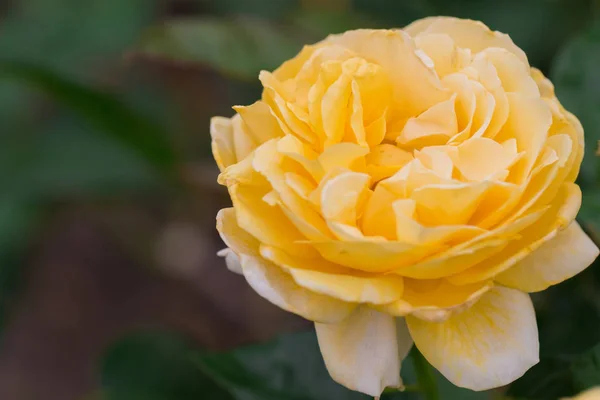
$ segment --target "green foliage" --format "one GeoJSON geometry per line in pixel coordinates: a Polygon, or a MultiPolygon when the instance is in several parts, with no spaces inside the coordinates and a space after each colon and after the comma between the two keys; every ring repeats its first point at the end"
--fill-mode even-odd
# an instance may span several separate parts
{"type": "Polygon", "coordinates": [[[198,64],[215,69],[225,75],[241,79],[256,80],[261,69],[274,69],[284,60],[293,56],[302,48],[303,41],[291,33],[267,20],[254,17],[237,17],[228,19],[214,18],[202,18],[170,21],[147,32],[139,47],[139,52],[143,55],[185,63],[198,64]]]}
{"type": "Polygon", "coordinates": [[[152,400],[185,400],[189,398],[251,400],[293,400],[368,399],[363,395],[352,392],[334,383],[329,377],[322,362],[314,334],[290,335],[267,344],[243,348],[225,354],[205,353],[195,349],[176,335],[165,333],[141,333],[124,339],[109,349],[101,370],[105,400],[125,400],[127,395],[153,394],[152,400]]]}
{"type": "MultiPolygon", "coordinates": [[[[131,335],[122,339],[108,349],[101,369],[103,400],[137,399],[147,394],[149,400],[185,400],[199,393],[203,393],[202,399],[266,400],[368,400],[368,396],[350,391],[334,382],[325,369],[314,332],[286,335],[265,344],[243,347],[226,353],[209,353],[198,350],[192,344],[171,333],[146,332],[131,335]]],[[[454,386],[433,369],[421,357],[423,368],[431,369],[431,377],[440,389],[440,400],[482,400],[491,398],[487,392],[474,392],[454,386]]],[[[417,385],[413,360],[414,354],[404,361],[402,372],[405,383],[413,388],[417,385]]],[[[422,397],[421,393],[407,391],[385,394],[383,400],[406,400],[431,399],[436,397],[422,397]]]]}
{"type": "Polygon", "coordinates": [[[233,400],[231,396],[199,371],[193,360],[187,343],[177,336],[164,333],[146,333],[134,335],[124,339],[109,349],[102,366],[102,400],[193,400],[197,399],[216,400],[233,400]]]}
{"type": "Polygon", "coordinates": [[[574,361],[571,367],[574,379],[574,383],[577,389],[581,391],[600,385],[600,343],[574,361]]]}
{"type": "Polygon", "coordinates": [[[597,68],[600,63],[600,20],[594,26],[568,43],[558,55],[552,69],[551,77],[554,83],[557,95],[565,107],[579,118],[585,130],[587,145],[584,159],[580,175],[580,182],[587,187],[597,187],[600,176],[600,158],[595,156],[596,144],[600,139],[600,75],[597,68]]]}
{"type": "Polygon", "coordinates": [[[89,124],[95,127],[96,131],[109,135],[140,154],[152,165],[167,172],[172,168],[175,160],[171,147],[167,140],[166,134],[157,124],[138,114],[132,110],[113,95],[93,89],[69,80],[47,69],[30,64],[11,62],[0,63],[0,76],[8,77],[19,80],[42,92],[64,106],[89,124]]]}
{"type": "Polygon", "coordinates": [[[525,376],[511,386],[508,394],[520,398],[545,400],[573,396],[580,392],[600,385],[600,343],[590,349],[575,357],[558,357],[542,359],[540,363],[527,372],[525,376]]]}

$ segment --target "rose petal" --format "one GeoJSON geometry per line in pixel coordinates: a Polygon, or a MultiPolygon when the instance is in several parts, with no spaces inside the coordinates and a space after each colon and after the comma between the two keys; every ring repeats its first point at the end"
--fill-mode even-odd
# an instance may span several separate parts
{"type": "Polygon", "coordinates": [[[482,22],[451,17],[430,17],[418,20],[405,27],[404,30],[414,37],[419,34],[424,33],[430,34],[435,33],[448,34],[459,47],[472,49],[473,53],[477,53],[487,48],[496,47],[503,48],[513,53],[525,64],[529,66],[526,54],[517,46],[514,43],[508,35],[496,31],[492,31],[482,22]]]}
{"type": "Polygon", "coordinates": [[[243,273],[248,283],[258,294],[284,310],[297,314],[309,320],[330,323],[343,320],[353,311],[356,305],[316,293],[298,286],[294,281],[291,276],[272,263],[260,257],[255,257],[241,254],[240,259],[243,273]]]}
{"type": "Polygon", "coordinates": [[[262,246],[260,250],[263,257],[278,265],[290,274],[297,284],[312,291],[349,302],[359,303],[383,304],[392,302],[400,298],[403,292],[403,281],[401,277],[393,275],[378,275],[372,276],[358,275],[356,271],[344,268],[319,258],[315,259],[304,259],[289,256],[280,250],[272,247],[262,246]]]}
{"type": "Polygon", "coordinates": [[[561,282],[577,274],[592,264],[599,254],[599,250],[595,243],[584,233],[578,223],[574,221],[567,228],[560,232],[552,239],[545,243],[514,266],[497,276],[495,280],[503,285],[528,292],[535,292],[544,290],[550,286],[561,282]]]}
{"type": "Polygon", "coordinates": [[[221,172],[223,171],[228,167],[236,163],[237,161],[233,139],[233,129],[231,125],[231,119],[222,117],[213,117],[210,122],[210,132],[212,140],[211,144],[213,155],[221,172]]]}
{"type": "Polygon", "coordinates": [[[401,383],[400,373],[401,359],[405,357],[413,343],[403,319],[396,319],[390,316],[362,306],[345,320],[337,324],[315,324],[319,344],[325,363],[330,374],[335,381],[351,389],[376,397],[380,396],[386,387],[399,387],[401,383]]]}
{"type": "Polygon", "coordinates": [[[364,29],[351,31],[338,35],[333,35],[326,39],[326,43],[334,43],[345,47],[374,63],[380,65],[388,75],[393,89],[394,109],[402,116],[409,117],[418,115],[432,106],[449,98],[450,94],[443,89],[435,72],[425,64],[416,52],[417,49],[409,35],[399,30],[371,30],[364,29]]]}
{"type": "Polygon", "coordinates": [[[445,322],[431,323],[412,316],[407,317],[408,327],[416,345],[427,360],[455,385],[475,390],[485,390],[505,385],[518,378],[539,361],[539,349],[538,334],[533,306],[528,295],[513,289],[497,287],[488,292],[468,310],[453,316],[445,322]]]}

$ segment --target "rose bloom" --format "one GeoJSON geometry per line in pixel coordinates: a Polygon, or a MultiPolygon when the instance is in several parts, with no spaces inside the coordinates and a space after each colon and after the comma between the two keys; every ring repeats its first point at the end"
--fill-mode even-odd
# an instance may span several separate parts
{"type": "Polygon", "coordinates": [[[256,292],[278,306],[315,322],[319,345],[332,379],[351,389],[378,397],[385,387],[400,387],[400,364],[414,342],[425,358],[454,384],[478,391],[509,384],[538,362],[539,345],[535,314],[528,293],[541,291],[580,272],[594,261],[599,250],[574,220],[581,203],[581,191],[575,182],[583,156],[583,130],[578,120],[561,106],[548,79],[529,65],[526,55],[505,34],[494,32],[478,21],[436,17],[419,20],[402,30],[358,30],[332,36],[303,50],[273,72],[261,71],[262,99],[251,105],[233,107],[237,114],[233,118],[214,117],[211,123],[212,148],[221,173],[218,181],[227,187],[234,207],[220,210],[216,225],[228,248],[221,252],[231,270],[241,273],[256,292]]]}

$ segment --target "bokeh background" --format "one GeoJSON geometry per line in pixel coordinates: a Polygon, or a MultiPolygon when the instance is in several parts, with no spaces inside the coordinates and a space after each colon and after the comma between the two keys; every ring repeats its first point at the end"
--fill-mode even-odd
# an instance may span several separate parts
{"type": "MultiPolygon", "coordinates": [[[[228,400],[312,400],[365,399],[332,383],[325,372],[308,322],[280,311],[253,293],[239,276],[229,273],[215,254],[223,246],[213,226],[217,210],[228,205],[227,194],[216,183],[217,170],[210,155],[209,119],[213,115],[232,116],[231,104],[250,104],[259,97],[258,71],[274,68],[301,48],[330,34],[358,27],[399,27],[427,15],[449,15],[482,20],[494,29],[506,32],[527,52],[531,63],[553,79],[560,101],[580,118],[586,131],[586,157],[580,178],[585,198],[579,220],[593,239],[600,240],[600,164],[594,153],[600,134],[600,1],[594,0],[5,0],[0,3],[0,400],[228,400]],[[278,334],[300,332],[277,339],[278,334]]],[[[542,362],[509,388],[478,394],[456,389],[434,372],[443,399],[555,399],[600,383],[600,269],[592,267],[578,277],[534,297],[539,320],[542,362]]],[[[386,396],[390,399],[418,399],[423,395],[409,392],[386,396]]],[[[415,382],[410,363],[402,370],[409,385],[415,382]]]]}

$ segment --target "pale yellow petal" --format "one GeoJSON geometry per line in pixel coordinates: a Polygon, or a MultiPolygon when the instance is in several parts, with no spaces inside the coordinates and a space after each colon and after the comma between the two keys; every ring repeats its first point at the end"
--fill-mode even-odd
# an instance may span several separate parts
{"type": "Polygon", "coordinates": [[[408,327],[416,345],[427,360],[455,385],[475,390],[486,390],[508,384],[518,378],[539,361],[539,349],[538,334],[533,306],[528,295],[513,289],[499,287],[495,287],[482,296],[472,307],[451,317],[446,322],[436,323],[428,322],[412,316],[407,317],[408,327]]]}
{"type": "Polygon", "coordinates": [[[446,34],[424,34],[416,36],[415,41],[418,47],[424,51],[432,60],[438,76],[442,77],[462,69],[471,61],[471,51],[458,48],[450,36],[446,34]]]}
{"type": "Polygon", "coordinates": [[[312,321],[332,323],[344,320],[355,309],[356,305],[316,293],[303,288],[297,285],[291,276],[272,263],[260,257],[241,255],[240,260],[244,276],[252,288],[261,296],[284,310],[294,313],[312,321]]]}
{"type": "Polygon", "coordinates": [[[258,101],[249,106],[236,106],[232,108],[241,116],[246,132],[252,136],[259,145],[271,139],[283,136],[284,134],[272,113],[268,105],[262,101],[258,101]]]}
{"type": "Polygon", "coordinates": [[[242,269],[238,255],[232,250],[230,248],[226,248],[221,250],[216,254],[220,257],[224,257],[225,261],[227,267],[230,271],[238,274],[243,275],[242,269]]]}
{"type": "Polygon", "coordinates": [[[430,185],[414,190],[411,197],[417,204],[417,210],[418,220],[425,225],[429,226],[444,225],[455,225],[466,224],[475,211],[486,191],[492,185],[488,182],[474,182],[472,183],[442,185],[430,185]]]}
{"type": "MultiPolygon", "coordinates": [[[[572,183],[564,183],[560,192],[551,207],[545,207],[535,213],[543,212],[542,217],[531,218],[531,213],[520,220],[532,220],[536,223],[527,225],[524,229],[517,231],[518,235],[505,248],[470,268],[448,278],[452,282],[456,284],[466,284],[489,279],[509,269],[556,235],[559,230],[563,229],[573,221],[581,204],[581,191],[577,185],[572,183]]],[[[515,227],[515,221],[504,225],[508,228],[515,227]]]]}
{"type": "MultiPolygon", "coordinates": [[[[501,253],[505,255],[510,253],[503,253],[504,249],[513,241],[518,239],[520,233],[540,220],[548,212],[548,208],[544,208],[521,218],[510,224],[499,227],[459,244],[443,250],[432,256],[397,269],[393,272],[402,276],[420,279],[430,279],[446,277],[452,281],[463,272],[467,273],[468,269],[481,263],[483,275],[479,279],[467,281],[472,282],[487,280],[485,273],[489,273],[489,269],[485,268],[487,260],[496,255],[501,253]]],[[[466,283],[461,281],[455,283],[460,285],[466,283]]]]}
{"type": "Polygon", "coordinates": [[[528,292],[535,292],[543,290],[550,286],[561,282],[577,274],[592,264],[599,254],[599,250],[595,243],[584,233],[578,223],[574,221],[565,229],[561,231],[552,239],[545,243],[511,268],[497,276],[495,280],[505,286],[511,287],[528,292]]]}
{"type": "Polygon", "coordinates": [[[416,117],[413,117],[408,120],[396,140],[398,144],[404,147],[409,146],[419,148],[426,146],[432,146],[446,143],[448,139],[456,134],[458,128],[455,107],[456,94],[449,99],[435,105],[416,117]]]}
{"type": "Polygon", "coordinates": [[[510,112],[506,123],[495,139],[500,142],[514,138],[517,142],[517,148],[519,152],[525,152],[524,156],[518,164],[514,166],[511,175],[511,182],[522,182],[527,178],[540,154],[548,137],[548,131],[552,122],[552,116],[550,110],[544,101],[538,98],[527,97],[521,94],[513,93],[508,93],[507,96],[510,108],[510,112]],[[527,110],[527,112],[520,112],[523,110],[527,110]]]}
{"type": "Polygon", "coordinates": [[[384,185],[379,184],[375,188],[372,194],[366,203],[364,212],[360,224],[363,233],[367,236],[380,236],[392,240],[396,239],[396,220],[392,204],[398,197],[386,189],[384,185]]]}
{"type": "Polygon", "coordinates": [[[340,265],[368,272],[388,272],[414,264],[428,255],[445,247],[439,245],[417,246],[404,243],[379,240],[363,241],[344,241],[340,240],[320,241],[312,241],[310,242],[320,253],[327,260],[340,265]]]}
{"type": "Polygon", "coordinates": [[[309,259],[289,256],[280,250],[273,247],[261,246],[261,255],[287,271],[293,278],[297,284],[312,291],[348,302],[359,303],[384,304],[392,302],[400,298],[403,292],[403,281],[401,277],[393,275],[357,275],[356,272],[326,261],[321,258],[309,259]]]}
{"type": "Polygon", "coordinates": [[[458,150],[454,165],[467,180],[472,181],[494,180],[499,178],[504,171],[508,174],[507,170],[517,159],[516,141],[512,138],[505,147],[492,139],[484,138],[471,138],[458,146],[458,150]],[[514,146],[509,145],[514,144],[514,146]]]}
{"type": "Polygon", "coordinates": [[[216,218],[217,222],[217,229],[224,243],[235,252],[239,254],[258,255],[260,242],[249,233],[241,228],[238,224],[236,217],[236,213],[234,208],[224,208],[219,211],[216,218]]]}
{"type": "Polygon", "coordinates": [[[460,312],[464,309],[469,307],[485,293],[493,287],[492,281],[484,282],[480,282],[468,285],[453,285],[445,279],[426,280],[405,278],[405,285],[402,298],[394,302],[376,307],[382,311],[397,316],[405,316],[411,314],[423,320],[440,322],[445,320],[450,317],[453,313],[460,312]]]}
{"type": "Polygon", "coordinates": [[[401,356],[406,354],[413,343],[404,324],[387,315],[366,307],[361,307],[345,320],[337,324],[315,324],[319,344],[327,369],[334,380],[350,389],[364,393],[378,398],[386,387],[399,387],[401,383],[400,374],[401,356]]]}
{"type": "Polygon", "coordinates": [[[485,230],[474,226],[464,225],[447,225],[426,227],[415,221],[416,203],[413,199],[401,199],[393,202],[392,205],[396,222],[396,240],[407,243],[422,245],[426,245],[444,243],[458,243],[466,241],[486,232],[485,230]]]}
{"type": "Polygon", "coordinates": [[[536,98],[540,95],[538,87],[535,81],[530,74],[530,69],[528,64],[524,63],[513,53],[505,49],[499,48],[488,48],[481,52],[477,57],[482,57],[492,62],[504,89],[508,93],[513,92],[520,93],[526,96],[536,98]]]}
{"type": "Polygon", "coordinates": [[[236,215],[239,226],[263,243],[284,249],[292,254],[306,255],[315,253],[311,246],[299,242],[306,239],[291,222],[286,217],[279,207],[275,206],[271,206],[262,199],[268,192],[259,190],[253,187],[246,187],[242,185],[234,185],[229,187],[229,191],[234,207],[236,211],[236,215]]]}
{"type": "Polygon", "coordinates": [[[417,49],[412,39],[404,32],[396,30],[353,30],[340,35],[333,35],[325,40],[329,43],[334,43],[346,47],[358,55],[382,67],[389,77],[393,90],[394,108],[399,115],[406,117],[416,116],[436,104],[449,98],[450,94],[443,89],[434,71],[426,65],[416,52],[417,49]]]}
{"type": "Polygon", "coordinates": [[[496,31],[492,31],[482,22],[451,17],[428,17],[414,22],[403,29],[414,37],[419,34],[424,33],[430,34],[435,33],[448,34],[459,47],[468,48],[477,53],[488,48],[493,47],[503,48],[513,53],[524,63],[528,65],[527,57],[523,51],[517,46],[514,43],[508,35],[496,31]]]}
{"type": "Polygon", "coordinates": [[[365,158],[366,164],[366,170],[371,176],[373,181],[376,182],[394,175],[400,168],[412,160],[413,156],[411,152],[399,148],[391,144],[383,143],[372,148],[370,152],[365,158]]]}
{"type": "Polygon", "coordinates": [[[357,221],[362,195],[366,189],[370,179],[370,175],[351,172],[347,172],[339,175],[328,181],[323,188],[321,195],[321,208],[323,216],[326,220],[334,221],[351,225],[355,225],[357,221]]]}
{"type": "Polygon", "coordinates": [[[237,161],[233,139],[233,128],[231,125],[231,119],[222,117],[212,117],[210,124],[210,132],[212,140],[211,144],[213,155],[220,171],[224,171],[228,167],[236,163],[237,161]]]}

